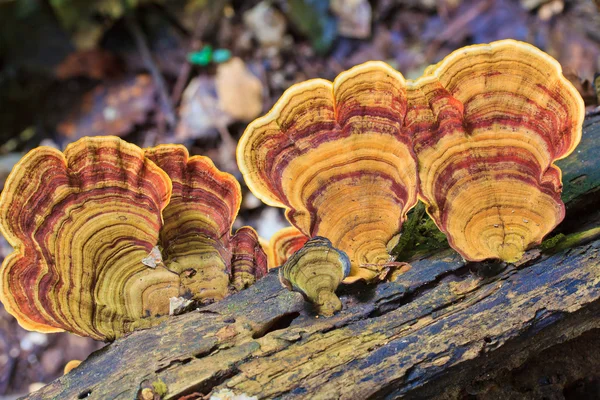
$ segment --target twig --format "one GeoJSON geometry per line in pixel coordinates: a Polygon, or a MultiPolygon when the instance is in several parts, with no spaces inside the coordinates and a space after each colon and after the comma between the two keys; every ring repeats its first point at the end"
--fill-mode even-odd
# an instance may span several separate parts
{"type": "Polygon", "coordinates": [[[130,12],[127,12],[125,16],[125,21],[128,29],[132,35],[136,43],[138,49],[146,67],[149,70],[158,90],[161,106],[161,110],[168,125],[172,128],[176,125],[176,116],[175,111],[167,90],[165,82],[153,59],[143,33],[137,21],[130,12]]]}
{"type": "MultiPolygon", "coordinates": [[[[192,66],[189,61],[186,60],[182,66],[173,89],[171,97],[173,104],[178,104],[188,81],[192,70],[192,66]]],[[[207,18],[205,13],[198,20],[194,29],[190,43],[189,50],[188,52],[198,51],[202,46],[201,38],[203,34],[207,18]]]]}
{"type": "Polygon", "coordinates": [[[494,4],[494,0],[486,0],[479,3],[466,11],[465,13],[461,14],[450,23],[446,27],[443,31],[439,33],[435,39],[430,44],[426,50],[426,59],[432,59],[436,52],[442,44],[459,34],[465,27],[483,13],[494,4]]]}

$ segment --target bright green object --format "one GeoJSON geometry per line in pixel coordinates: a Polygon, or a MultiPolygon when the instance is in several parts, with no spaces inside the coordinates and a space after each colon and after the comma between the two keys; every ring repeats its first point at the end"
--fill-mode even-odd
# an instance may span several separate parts
{"type": "Polygon", "coordinates": [[[214,63],[218,64],[223,63],[227,61],[231,58],[231,54],[230,50],[226,49],[216,49],[213,53],[212,58],[214,63]]]}
{"type": "Polygon", "coordinates": [[[194,52],[188,54],[187,58],[190,63],[195,65],[206,66],[211,62],[213,54],[212,46],[208,45],[203,47],[200,51],[194,52]]]}
{"type": "Polygon", "coordinates": [[[213,62],[218,64],[223,63],[227,61],[231,58],[231,54],[230,50],[226,49],[217,49],[213,51],[212,46],[208,45],[203,47],[200,51],[189,53],[187,57],[188,61],[192,64],[202,66],[206,66],[213,62]]]}

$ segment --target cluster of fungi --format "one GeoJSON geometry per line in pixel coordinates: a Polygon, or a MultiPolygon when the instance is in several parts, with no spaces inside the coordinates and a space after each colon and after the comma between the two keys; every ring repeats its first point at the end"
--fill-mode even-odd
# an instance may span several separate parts
{"type": "MultiPolygon", "coordinates": [[[[572,152],[580,141],[584,110],[583,100],[575,89],[563,76],[558,62],[531,45],[509,40],[484,45],[475,45],[455,51],[439,63],[429,67],[419,79],[410,81],[383,62],[367,62],[342,73],[332,82],[316,78],[289,88],[269,113],[250,124],[239,143],[237,156],[240,169],[250,190],[266,204],[284,208],[288,219],[298,230],[290,229],[275,237],[272,259],[282,261],[308,239],[320,236],[329,239],[333,247],[346,253],[352,264],[344,282],[379,280],[391,268],[407,269],[405,264],[395,262],[388,252],[396,243],[407,213],[421,199],[434,222],[447,237],[450,245],[468,261],[498,259],[513,263],[521,258],[526,249],[539,243],[564,218],[565,208],[561,198],[561,172],[553,163],[572,152]]],[[[314,289],[294,280],[293,265],[280,270],[283,279],[320,306],[318,298],[308,292],[314,289]]],[[[344,263],[317,271],[323,276],[337,274],[344,263]]],[[[334,292],[337,286],[321,287],[334,292]]],[[[302,262],[295,268],[305,268],[302,262]]]]}
{"type": "Polygon", "coordinates": [[[170,298],[185,297],[200,301],[220,300],[231,292],[248,286],[267,272],[267,258],[259,243],[257,234],[250,227],[243,227],[231,236],[231,228],[241,203],[241,189],[234,177],[217,170],[208,157],[190,156],[182,145],[165,145],[143,150],[116,137],[95,137],[82,139],[68,146],[63,153],[50,147],[39,147],[27,154],[16,166],[6,182],[0,201],[0,227],[4,236],[15,249],[3,262],[1,273],[0,299],[8,312],[15,316],[23,328],[44,332],[68,331],[100,340],[111,340],[135,329],[151,326],[161,321],[170,313],[170,298]],[[162,256],[160,262],[150,267],[142,262],[155,247],[160,245],[162,256]]]}
{"type": "Polygon", "coordinates": [[[253,283],[277,265],[282,283],[315,303],[321,313],[329,316],[342,307],[334,292],[341,282],[372,281],[398,276],[410,266],[389,256],[409,211],[420,199],[453,248],[467,260],[500,259],[509,262],[517,261],[529,247],[537,245],[564,217],[561,172],[553,163],[571,153],[580,140],[584,109],[580,95],[562,75],[559,63],[532,45],[507,40],[457,50],[412,82],[383,62],[367,62],[342,73],[332,82],[316,78],[289,88],[269,113],[250,124],[240,140],[237,151],[238,164],[249,189],[266,204],[283,208],[292,226],[276,234],[264,250],[255,231],[246,226],[230,233],[242,199],[240,185],[231,175],[218,171],[207,157],[190,157],[183,146],[164,145],[144,150],[114,137],[85,138],[68,146],[64,152],[45,147],[34,149],[15,166],[0,197],[0,230],[15,250],[1,267],[0,300],[24,328],[45,332],[66,331],[109,341],[135,329],[155,325],[169,314],[169,298],[183,297],[201,302],[216,301],[253,283]],[[161,253],[156,265],[148,266],[141,261],[157,247],[161,253]]]}

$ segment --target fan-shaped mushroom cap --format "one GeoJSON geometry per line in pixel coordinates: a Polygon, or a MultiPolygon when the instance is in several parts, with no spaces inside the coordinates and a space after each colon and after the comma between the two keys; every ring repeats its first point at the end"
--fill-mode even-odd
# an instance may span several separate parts
{"type": "Polygon", "coordinates": [[[295,227],[291,226],[289,227],[283,228],[277,232],[272,236],[268,245],[269,251],[269,268],[274,268],[280,266],[287,261],[291,255],[303,247],[305,243],[310,239],[295,227]]]}
{"type": "Polygon", "coordinates": [[[179,277],[163,267],[149,268],[140,262],[155,246],[162,223],[161,212],[168,202],[171,194],[171,183],[166,173],[145,157],[142,150],[115,137],[83,138],[68,146],[63,153],[50,147],[39,147],[28,153],[14,168],[7,180],[0,199],[0,231],[15,249],[3,262],[1,270],[0,299],[6,308],[24,328],[44,332],[68,331],[98,339],[111,339],[135,328],[155,323],[157,315],[169,314],[169,297],[179,296],[179,277]]]}
{"type": "Polygon", "coordinates": [[[333,315],[335,311],[340,311],[342,307],[341,300],[335,295],[335,291],[344,278],[350,273],[350,260],[344,252],[334,248],[328,239],[321,237],[315,237],[307,242],[300,250],[293,254],[279,270],[279,276],[283,285],[290,290],[295,290],[301,293],[318,308],[320,314],[327,316],[333,315]]]}
{"type": "Polygon", "coordinates": [[[323,236],[331,240],[334,246],[347,253],[352,263],[351,278],[371,280],[378,275],[373,269],[360,268],[364,264],[376,265],[389,262],[386,244],[401,228],[407,212],[417,201],[417,180],[416,161],[411,146],[411,140],[401,127],[407,110],[405,81],[402,75],[384,63],[370,62],[340,74],[333,83],[320,79],[310,80],[289,88],[269,113],[250,124],[241,139],[237,149],[238,164],[248,186],[255,195],[269,205],[286,208],[286,216],[292,224],[308,237],[323,236]]]}
{"type": "Polygon", "coordinates": [[[486,45],[477,45],[457,50],[438,64],[428,68],[423,77],[409,84],[408,96],[410,105],[405,122],[407,130],[414,136],[414,149],[419,161],[420,194],[428,205],[427,210],[441,230],[447,234],[450,244],[468,260],[499,258],[509,262],[517,261],[527,248],[540,242],[564,217],[564,206],[560,198],[561,187],[561,172],[553,163],[571,153],[580,140],[584,109],[583,101],[575,89],[563,76],[558,62],[533,46],[511,40],[504,40],[486,45]]]}
{"type": "Polygon", "coordinates": [[[252,227],[244,226],[237,230],[231,241],[232,256],[231,263],[231,269],[232,283],[236,290],[241,290],[253,284],[256,280],[261,278],[267,273],[268,265],[267,255],[263,249],[256,231],[252,227]]]}
{"type": "Polygon", "coordinates": [[[163,212],[165,223],[160,235],[165,264],[168,269],[178,273],[186,290],[193,298],[201,300],[220,300],[230,292],[230,282],[236,290],[240,290],[252,284],[267,273],[267,259],[255,231],[249,227],[241,227],[232,237],[231,228],[241,205],[241,187],[232,175],[219,171],[209,158],[200,156],[189,157],[187,149],[180,145],[161,145],[146,150],[146,156],[167,172],[173,183],[173,190],[170,202],[163,212]]]}
{"type": "Polygon", "coordinates": [[[230,249],[231,227],[239,209],[241,201],[241,189],[238,182],[232,175],[219,171],[209,158],[201,156],[189,157],[187,149],[180,145],[161,145],[145,150],[145,154],[169,175],[173,184],[173,192],[169,203],[163,213],[165,223],[160,234],[160,242],[163,248],[163,260],[167,268],[179,274],[183,284],[195,299],[218,300],[226,296],[229,292],[232,253],[230,249]]]}

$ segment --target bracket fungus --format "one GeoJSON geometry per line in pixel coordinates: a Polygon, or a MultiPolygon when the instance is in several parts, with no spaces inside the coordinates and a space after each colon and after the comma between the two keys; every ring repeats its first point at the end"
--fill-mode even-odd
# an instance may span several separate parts
{"type": "Polygon", "coordinates": [[[492,258],[513,262],[519,259],[527,248],[539,243],[563,218],[565,210],[560,195],[562,187],[560,170],[553,163],[570,154],[579,142],[584,114],[583,102],[576,90],[564,77],[557,61],[533,46],[512,40],[504,40],[485,45],[474,45],[456,51],[437,64],[429,67],[420,79],[406,81],[400,73],[380,62],[368,62],[341,73],[333,83],[316,78],[289,88],[269,113],[250,124],[238,144],[237,155],[240,169],[251,191],[268,205],[285,208],[288,220],[308,237],[324,236],[350,257],[352,269],[347,282],[359,279],[376,280],[391,263],[387,251],[418,195],[427,205],[427,211],[455,249],[467,260],[477,261],[492,258]]]}
{"type": "MultiPolygon", "coordinates": [[[[169,313],[170,297],[217,298],[226,294],[234,245],[228,241],[231,225],[239,207],[240,187],[233,183],[228,186],[221,181],[227,179],[208,161],[200,157],[188,159],[184,147],[161,147],[145,151],[116,137],[82,138],[66,147],[64,153],[50,147],[38,147],[23,157],[10,174],[0,197],[0,230],[15,250],[4,261],[0,270],[0,301],[24,328],[43,332],[67,331],[101,340],[111,340],[135,329],[154,325],[169,313]],[[165,262],[149,267],[142,262],[159,243],[163,245],[165,262]],[[219,257],[223,257],[225,289],[221,288],[221,271],[215,272],[219,257]],[[163,170],[145,155],[149,153],[162,164],[163,170]],[[214,186],[202,187],[206,182],[214,182],[214,186]],[[208,231],[207,240],[198,238],[208,231]]],[[[264,253],[262,265],[255,268],[257,277],[267,272],[264,253]]]]}
{"type": "Polygon", "coordinates": [[[275,233],[271,238],[267,246],[268,250],[268,262],[269,268],[274,268],[282,265],[310,239],[296,228],[292,226],[283,228],[275,233]]]}
{"type": "Polygon", "coordinates": [[[241,204],[241,187],[232,175],[219,171],[209,158],[201,156],[189,157],[187,149],[180,145],[162,145],[145,150],[146,156],[166,172],[171,179],[173,187],[171,199],[163,213],[165,223],[160,234],[160,242],[163,248],[163,261],[168,269],[178,274],[187,293],[195,299],[208,301],[223,299],[229,292],[230,277],[233,273],[234,287],[239,290],[251,284],[266,273],[267,261],[256,234],[250,227],[242,227],[232,238],[231,229],[241,204]],[[232,269],[232,259],[236,259],[237,267],[232,269]]]}
{"type": "Polygon", "coordinates": [[[168,298],[178,294],[177,276],[162,267],[148,268],[140,262],[156,244],[162,223],[161,212],[168,203],[171,193],[171,183],[166,173],[145,157],[142,150],[115,137],[83,139],[69,145],[64,152],[48,147],[38,147],[23,157],[10,174],[0,197],[0,231],[16,250],[5,258],[1,270],[0,299],[9,313],[26,329],[47,332],[69,331],[98,339],[111,339],[121,332],[144,326],[156,315],[168,314],[168,298]],[[156,299],[167,299],[164,304],[156,299]]]}
{"type": "Polygon", "coordinates": [[[290,257],[279,270],[279,278],[284,287],[302,293],[305,298],[316,306],[320,314],[326,316],[331,316],[337,311],[341,310],[342,306],[340,299],[335,295],[335,291],[344,278],[350,273],[350,260],[344,252],[334,248],[328,239],[321,237],[315,237],[306,242],[304,246],[290,257]]]}
{"type": "Polygon", "coordinates": [[[231,241],[232,256],[231,261],[231,277],[234,288],[239,291],[250,286],[258,279],[266,275],[268,267],[268,260],[267,255],[262,246],[258,235],[254,229],[245,225],[237,230],[231,241]]]}
{"type": "Polygon", "coordinates": [[[414,148],[419,163],[420,195],[427,205],[427,211],[441,230],[447,235],[450,245],[468,260],[477,261],[493,258],[511,262],[517,261],[528,247],[538,244],[564,217],[565,209],[560,197],[562,186],[560,169],[553,163],[572,152],[580,141],[584,110],[583,102],[577,91],[562,74],[560,64],[542,51],[528,44],[511,40],[505,40],[485,45],[475,45],[455,51],[438,64],[428,68],[423,77],[409,84],[409,111],[406,118],[406,128],[413,138],[414,148]]]}
{"type": "Polygon", "coordinates": [[[251,123],[240,140],[237,150],[238,165],[250,190],[267,205],[285,208],[288,220],[308,237],[323,236],[331,240],[333,246],[344,251],[351,260],[352,266],[347,282],[358,279],[373,280],[379,275],[379,266],[384,267],[391,259],[386,247],[388,243],[400,230],[407,212],[417,202],[417,165],[410,138],[401,127],[407,111],[406,84],[401,74],[383,62],[369,62],[342,73],[332,82],[316,79],[295,85],[286,91],[269,113],[251,123]]]}

